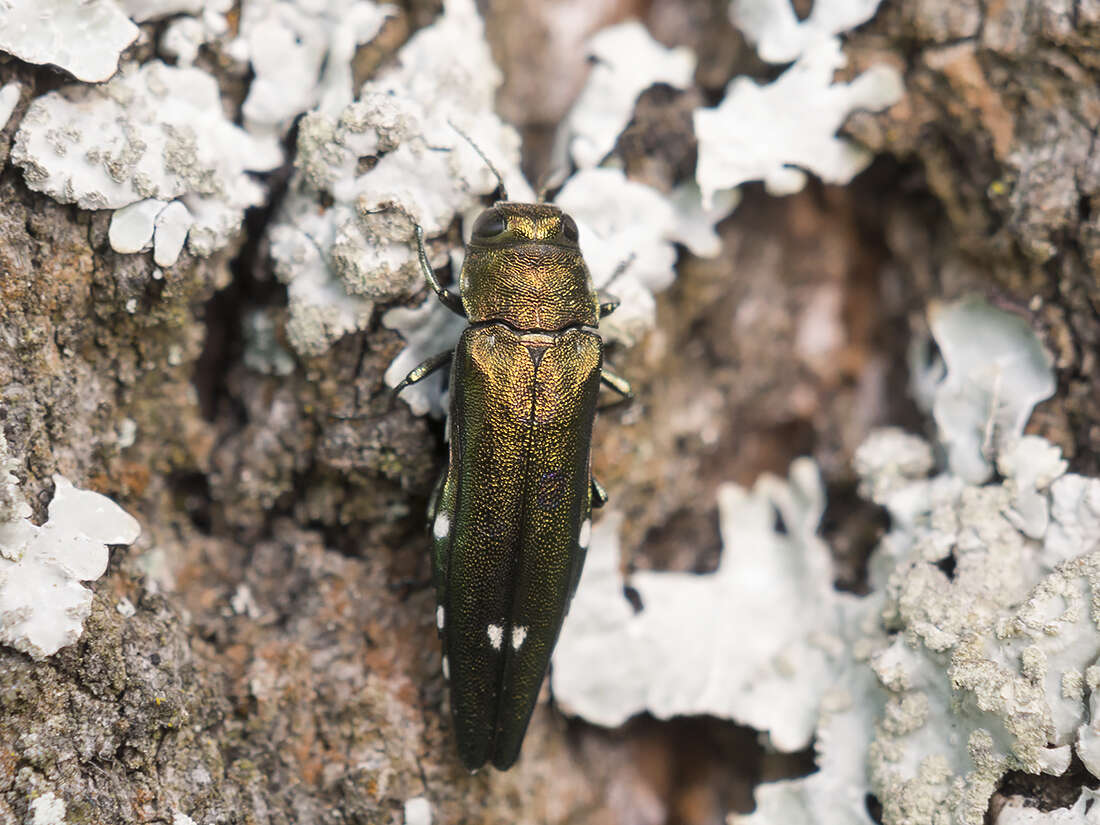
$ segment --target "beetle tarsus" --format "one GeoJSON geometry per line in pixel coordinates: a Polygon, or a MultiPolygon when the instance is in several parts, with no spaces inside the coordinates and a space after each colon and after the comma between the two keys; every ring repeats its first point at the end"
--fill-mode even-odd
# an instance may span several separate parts
{"type": "Polygon", "coordinates": [[[613,313],[620,305],[621,301],[617,298],[612,297],[602,293],[597,295],[600,301],[599,306],[599,318],[602,319],[613,313]]]}
{"type": "Polygon", "coordinates": [[[606,490],[600,482],[593,476],[590,481],[591,487],[591,504],[592,508],[602,508],[608,501],[608,495],[606,490]]]}

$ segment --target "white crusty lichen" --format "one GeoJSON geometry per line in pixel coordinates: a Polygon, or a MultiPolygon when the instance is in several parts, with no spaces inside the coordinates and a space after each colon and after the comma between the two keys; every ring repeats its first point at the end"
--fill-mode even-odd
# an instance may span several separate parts
{"type": "Polygon", "coordinates": [[[1052,395],[1055,389],[1055,380],[1051,370],[1052,358],[1031,334],[1024,318],[995,309],[980,299],[971,299],[948,304],[934,304],[929,312],[929,326],[941,353],[946,374],[934,391],[932,411],[953,472],[968,481],[979,484],[992,474],[994,457],[1001,451],[1004,441],[1021,431],[1036,404],[1052,395]]]}
{"type": "Polygon", "coordinates": [[[430,801],[424,797],[414,797],[405,801],[404,806],[404,821],[405,825],[431,825],[432,819],[432,811],[430,801]]]}
{"type": "Polygon", "coordinates": [[[173,264],[185,240],[191,253],[204,256],[224,246],[240,228],[245,208],[263,203],[266,190],[248,173],[269,170],[281,163],[281,153],[273,144],[255,139],[224,116],[216,80],[198,69],[170,67],[155,60],[140,67],[128,66],[114,80],[101,87],[70,87],[36,98],[24,116],[10,156],[23,170],[28,187],[85,209],[116,209],[108,239],[117,251],[131,252],[152,247],[159,266],[173,264]]]}
{"type": "MultiPolygon", "coordinates": [[[[142,7],[140,15],[149,15],[149,19],[162,18],[171,13],[166,10],[173,7],[186,5],[190,14],[171,16],[164,25],[159,43],[159,51],[163,56],[174,59],[177,66],[188,67],[194,64],[203,45],[216,41],[221,41],[224,54],[231,54],[234,50],[224,41],[231,31],[230,22],[227,16],[235,6],[234,0],[127,0],[133,5],[142,7]]],[[[246,8],[252,3],[245,3],[246,8]]]]}
{"type": "Polygon", "coordinates": [[[120,53],[137,38],[139,31],[113,0],[6,0],[0,3],[0,50],[30,63],[56,65],[83,82],[98,82],[107,80],[116,73],[120,53]]]}
{"type": "Polygon", "coordinates": [[[4,129],[12,115],[20,97],[21,91],[21,84],[15,81],[11,81],[0,88],[0,130],[4,129]]]}
{"type": "Polygon", "coordinates": [[[712,227],[736,207],[740,195],[732,190],[717,192],[704,209],[700,189],[692,180],[681,183],[670,193],[661,192],[643,183],[629,180],[615,164],[601,166],[630,120],[639,95],[657,83],[685,89],[691,85],[696,63],[694,54],[683,48],[668,49],[655,41],[642,24],[634,21],[603,29],[589,41],[589,57],[595,64],[583,89],[558,133],[559,154],[567,154],[578,169],[554,200],[582,226],[581,247],[597,288],[607,288],[622,302],[619,311],[604,326],[612,338],[629,341],[654,323],[655,295],[674,281],[675,243],[681,243],[697,255],[711,257],[719,253],[721,245],[712,227]],[[613,285],[609,279],[618,272],[613,285]]]}
{"type": "MultiPolygon", "coordinates": [[[[448,0],[441,18],[418,33],[398,52],[396,63],[365,84],[358,98],[335,117],[323,112],[309,113],[300,125],[297,160],[298,172],[270,238],[277,276],[288,285],[290,318],[287,336],[298,353],[319,354],[341,335],[366,326],[375,300],[407,290],[420,277],[411,241],[413,221],[420,223],[429,237],[443,233],[453,220],[497,186],[495,178],[470,144],[455,130],[456,125],[511,176],[518,165],[519,137],[493,113],[493,98],[502,78],[491,58],[480,18],[472,0],[448,0]]],[[[523,186],[517,174],[508,187],[522,196],[523,186]]]]}
{"type": "Polygon", "coordinates": [[[771,63],[787,63],[795,60],[819,43],[861,25],[873,17],[882,0],[820,0],[814,3],[809,15],[803,20],[799,19],[790,0],[732,0],[729,9],[731,22],[754,44],[761,59],[771,63]]]}
{"type": "Polygon", "coordinates": [[[179,14],[188,14],[193,15],[203,12],[204,0],[118,0],[128,16],[135,22],[144,22],[161,19],[179,14]]]}
{"type": "MultiPolygon", "coordinates": [[[[1100,673],[1100,480],[1069,473],[1059,450],[1041,437],[1021,435],[1025,420],[1011,415],[987,454],[999,474],[986,484],[962,478],[949,463],[938,473],[933,445],[893,428],[874,432],[855,454],[862,495],[887,510],[891,527],[869,558],[869,595],[859,597],[832,591],[828,554],[814,532],[824,505],[813,465],[798,461],[787,484],[766,477],[750,493],[728,485],[719,496],[724,557],[716,574],[638,573],[628,580],[642,598],[636,615],[623,595],[618,559],[617,518],[606,519],[594,529],[585,570],[554,658],[554,693],[565,708],[599,724],[612,725],[643,709],[660,716],[698,712],[735,719],[758,728],[776,749],[791,750],[814,740],[819,771],[806,777],[759,786],[756,812],[732,820],[745,825],[871,825],[867,795],[877,798],[885,825],[981,825],[991,796],[1007,770],[1062,775],[1075,754],[1090,771],[1100,772],[1099,677],[1100,673]],[[787,529],[774,530],[776,513],[787,529]]],[[[988,363],[1012,362],[1011,353],[1040,349],[1033,333],[1000,310],[981,305],[987,323],[1013,333],[983,338],[988,363]]],[[[964,301],[935,311],[979,311],[975,301],[964,301]]]]}
{"type": "Polygon", "coordinates": [[[867,753],[870,787],[883,805],[885,822],[896,823],[918,811],[927,823],[935,810],[948,810],[954,822],[971,825],[982,822],[991,793],[1007,770],[1061,774],[1069,767],[1072,747],[1080,747],[1082,725],[1087,721],[1086,674],[1100,654],[1096,604],[1100,602],[1100,548],[1095,534],[1068,548],[1062,536],[1080,533],[1080,512],[1052,508],[1066,484],[1075,489],[1083,483],[1100,493],[1100,480],[1063,474],[1059,456],[1047,462],[1039,483],[1020,454],[1050,453],[1050,445],[1035,437],[1025,438],[998,463],[1005,480],[976,487],[949,473],[931,478],[894,475],[887,460],[901,436],[883,433],[862,447],[856,465],[895,525],[871,560],[872,584],[881,587],[886,599],[879,615],[894,637],[872,657],[872,667],[888,699],[867,753]],[[1026,487],[1051,515],[1047,534],[1037,538],[1022,531],[1017,492],[1026,487]]]}
{"type": "Polygon", "coordinates": [[[599,165],[613,148],[618,137],[629,122],[638,96],[654,84],[662,83],[681,89],[691,85],[697,60],[690,50],[683,47],[668,49],[656,42],[640,22],[631,21],[599,31],[588,43],[589,56],[594,65],[583,89],[562,125],[560,138],[565,139],[571,159],[580,169],[599,165]]]}
{"type": "Polygon", "coordinates": [[[871,155],[867,150],[835,134],[849,114],[858,109],[880,110],[900,100],[903,90],[899,74],[890,67],[876,66],[846,84],[833,82],[835,72],[847,62],[838,39],[818,41],[775,81],[764,86],[746,77],[735,77],[727,88],[725,98],[717,107],[695,111],[695,131],[700,144],[696,173],[706,204],[716,192],[760,179],[771,194],[787,194],[800,190],[805,185],[807,169],[828,183],[845,184],[870,163],[871,155]]]}
{"type": "MultiPolygon", "coordinates": [[[[999,480],[984,484],[961,477],[952,461],[943,473],[931,477],[933,451],[922,440],[891,429],[873,434],[856,454],[864,495],[886,508],[893,525],[869,560],[871,593],[856,621],[866,628],[841,679],[874,677],[871,695],[845,712],[852,737],[835,743],[819,729],[819,772],[808,778],[758,788],[758,812],[744,819],[757,825],[822,821],[823,787],[845,787],[851,804],[835,821],[871,823],[861,799],[870,792],[880,801],[885,825],[937,823],[976,825],[984,820],[990,796],[1007,770],[1059,775],[1067,769],[1074,750],[1089,770],[1098,770],[1091,692],[1099,679],[1100,629],[1100,480],[1069,474],[1058,450],[1042,438],[1020,435],[1027,416],[1006,415],[998,438],[989,443],[985,458],[996,463],[999,480]],[[859,754],[857,772],[836,770],[834,747],[859,754]],[[873,725],[866,725],[867,707],[874,708],[873,725]]],[[[1015,364],[1019,353],[1029,353],[1034,370],[1023,373],[1025,386],[1053,379],[1034,334],[1014,316],[972,300],[933,309],[957,318],[970,317],[969,334],[937,336],[945,361],[958,363],[958,347],[983,346],[986,365],[1015,364]]],[[[977,394],[957,415],[965,422],[996,409],[978,382],[977,394]]],[[[943,375],[935,391],[953,387],[943,375]]]]}
{"type": "Polygon", "coordinates": [[[566,710],[602,725],[616,725],[645,710],[660,718],[703,713],[731,719],[767,732],[774,746],[787,752],[806,747],[814,734],[824,684],[833,682],[834,662],[841,648],[839,595],[833,589],[829,551],[816,532],[824,507],[824,492],[816,465],[807,459],[792,464],[790,481],[764,475],[750,492],[733,484],[721,487],[718,500],[723,547],[722,563],[714,574],[639,572],[629,579],[643,606],[637,614],[623,595],[617,535],[620,517],[611,513],[597,524],[580,585],[558,643],[552,671],[554,696],[566,710]],[[777,511],[788,529],[784,536],[774,532],[777,511]],[[726,632],[732,628],[750,628],[753,632],[726,632]]]}
{"type": "Polygon", "coordinates": [[[1034,800],[1017,796],[1009,797],[992,821],[992,825],[1100,825],[1100,794],[1086,786],[1081,790],[1081,794],[1072,806],[1045,811],[1036,808],[1034,800]]]}
{"type": "MultiPolygon", "coordinates": [[[[410,371],[427,358],[454,347],[467,323],[466,319],[445,309],[432,293],[426,301],[415,307],[394,307],[383,314],[383,324],[389,328],[400,330],[406,346],[391,363],[385,372],[384,381],[390,387],[396,386],[410,371]]],[[[402,391],[402,397],[415,415],[429,414],[437,418],[443,417],[447,409],[448,395],[444,389],[443,374],[437,373],[402,391]]]]}
{"type": "Polygon", "coordinates": [[[674,208],[664,196],[651,187],[627,179],[620,170],[598,168],[581,171],[568,180],[554,202],[574,218],[580,230],[580,245],[596,288],[606,289],[622,302],[619,309],[599,325],[605,337],[632,342],[641,332],[654,326],[656,309],[654,294],[670,286],[675,277],[674,266],[677,255],[673,244],[678,228],[674,208]]]}
{"type": "Polygon", "coordinates": [[[51,791],[47,791],[31,800],[28,806],[29,817],[27,821],[29,825],[65,825],[67,811],[67,807],[64,801],[51,791]]]}
{"type": "Polygon", "coordinates": [[[239,36],[228,47],[229,53],[250,63],[254,75],[242,111],[249,131],[281,134],[297,115],[317,107],[322,112],[336,116],[354,97],[351,62],[357,47],[375,37],[388,17],[395,13],[394,7],[365,0],[326,0],[306,3],[287,0],[252,0],[242,5],[239,36]]]}
{"type": "Polygon", "coordinates": [[[896,103],[904,93],[902,79],[895,67],[876,65],[848,83],[833,83],[835,73],[847,64],[837,35],[870,19],[882,0],[818,0],[806,20],[799,21],[789,0],[732,0],[730,18],[755,46],[760,57],[769,63],[794,63],[774,82],[762,85],[747,77],[735,77],[727,87],[725,97],[717,107],[695,110],[695,129],[699,147],[696,177],[707,205],[717,193],[753,180],[762,180],[770,193],[780,195],[799,191],[805,183],[807,170],[828,183],[845,184],[870,163],[870,152],[836,133],[851,112],[862,109],[877,111],[896,103]]]}
{"type": "Polygon", "coordinates": [[[0,470],[0,603],[0,642],[40,659],[78,640],[91,609],[92,592],[80,583],[96,579],[105,573],[109,558],[107,545],[133,544],[141,533],[138,522],[110,499],[97,493],[77,489],[63,476],[54,475],[55,493],[48,509],[48,521],[40,527],[29,520],[31,510],[21,498],[13,472],[14,462],[6,456],[6,448],[0,437],[0,455],[5,459],[0,470]]]}

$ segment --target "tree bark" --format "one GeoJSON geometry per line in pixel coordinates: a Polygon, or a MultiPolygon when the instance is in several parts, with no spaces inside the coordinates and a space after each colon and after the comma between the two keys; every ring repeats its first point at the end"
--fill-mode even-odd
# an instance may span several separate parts
{"type": "MultiPolygon", "coordinates": [[[[279,376],[245,363],[246,341],[259,320],[281,335],[287,297],[268,273],[263,232],[271,205],[251,215],[237,248],[160,271],[147,254],[116,255],[106,241],[109,213],[80,211],[28,190],[19,171],[7,163],[0,174],[0,422],[38,524],[44,519],[54,472],[112,497],[140,519],[145,533],[134,547],[114,551],[80,642],[41,662],[0,648],[0,823],[33,821],[31,801],[49,792],[66,801],[68,822],[373,823],[401,822],[406,800],[427,796],[437,823],[718,822],[728,810],[749,810],[754,782],[808,769],[809,755],[765,755],[746,729],[641,720],[611,733],[568,720],[547,701],[539,705],[516,769],[467,775],[454,755],[440,668],[423,512],[444,452],[442,428],[389,399],[381,376],[402,342],[378,323],[279,376]]],[[[625,517],[623,542],[636,568],[713,570],[720,549],[714,493],[723,480],[750,484],[763,470],[784,473],[792,458],[811,453],[823,467],[831,498],[825,531],[840,561],[839,586],[859,590],[881,517],[855,496],[852,451],[875,425],[929,428],[907,395],[906,353],[913,336],[924,335],[927,302],[976,291],[1028,318],[1056,358],[1059,393],[1036,412],[1031,428],[1060,445],[1077,473],[1100,474],[1100,148],[1100,6],[1093,2],[888,2],[845,44],[853,73],[885,60],[904,72],[907,97],[886,113],[854,115],[845,129],[881,156],[850,188],[814,185],[782,200],[751,186],[736,213],[720,226],[724,252],[711,261],[682,254],[676,284],[660,298],[657,329],[632,350],[611,352],[616,369],[632,379],[639,401],[598,423],[594,465],[625,517]],[[824,359],[807,337],[823,325],[836,339],[824,359]]],[[[694,166],[690,110],[719,92],[733,74],[766,71],[726,20],[724,2],[659,0],[609,9],[606,22],[639,10],[662,41],[692,46],[701,57],[695,91],[646,94],[616,151],[632,174],[666,186],[694,166]]],[[[575,41],[547,50],[516,51],[530,11],[513,0],[488,5],[489,32],[507,79],[500,106],[523,127],[535,168],[547,157],[545,135],[571,97],[545,101],[555,78],[575,92],[584,48],[575,41]]],[[[23,82],[22,100],[0,137],[2,163],[30,98],[60,84],[56,73],[11,59],[0,65],[0,79],[23,82]]]]}

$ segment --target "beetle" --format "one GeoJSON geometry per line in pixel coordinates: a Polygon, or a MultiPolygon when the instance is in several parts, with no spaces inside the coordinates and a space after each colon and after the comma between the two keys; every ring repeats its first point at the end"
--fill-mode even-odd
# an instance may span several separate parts
{"type": "Polygon", "coordinates": [[[432,576],[437,598],[436,623],[443,649],[442,669],[450,684],[452,719],[461,761],[473,772],[488,762],[505,771],[515,763],[569,605],[578,584],[591,532],[591,509],[606,502],[606,494],[590,472],[590,450],[599,386],[606,385],[628,400],[632,395],[628,383],[604,368],[599,322],[619,304],[599,298],[581,252],[576,221],[553,204],[509,201],[499,172],[482,156],[499,181],[501,198],[476,219],[460,273],[459,295],[440,285],[428,261],[421,226],[414,227],[419,263],[428,284],[445,307],[469,320],[455,349],[426,359],[393,389],[395,394],[450,363],[450,457],[429,502],[428,519],[432,544],[432,576]]]}

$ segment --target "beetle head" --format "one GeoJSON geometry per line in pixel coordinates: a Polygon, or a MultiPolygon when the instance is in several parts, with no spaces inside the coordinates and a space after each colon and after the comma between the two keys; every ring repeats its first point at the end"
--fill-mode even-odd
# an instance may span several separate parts
{"type": "Polygon", "coordinates": [[[574,325],[596,325],[598,312],[595,294],[578,242],[579,234],[575,221],[552,204],[500,201],[484,211],[474,224],[460,278],[462,299],[470,321],[501,320],[521,330],[557,330],[574,325]]]}
{"type": "Polygon", "coordinates": [[[474,225],[469,246],[480,246],[497,247],[527,242],[534,242],[578,249],[579,231],[575,221],[556,206],[549,204],[500,201],[481,213],[474,225]]]}

